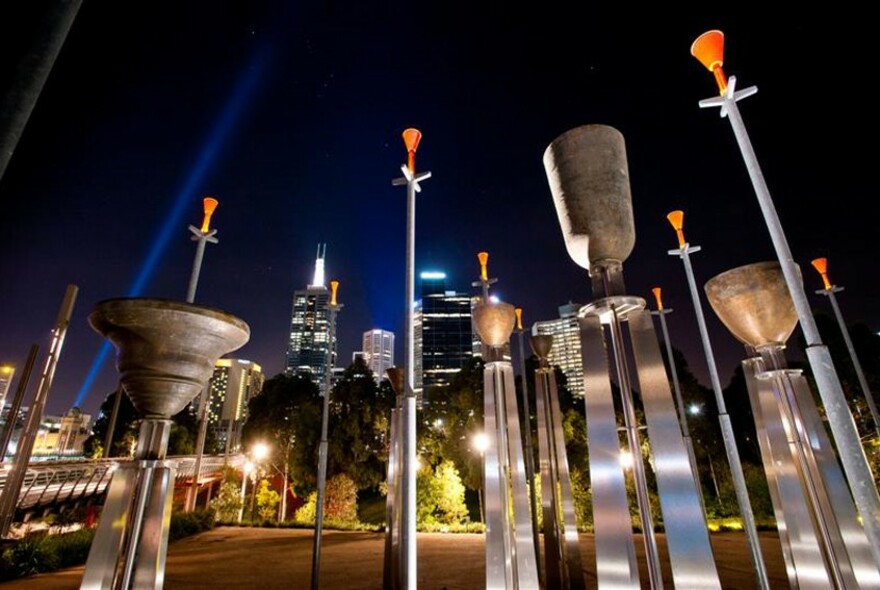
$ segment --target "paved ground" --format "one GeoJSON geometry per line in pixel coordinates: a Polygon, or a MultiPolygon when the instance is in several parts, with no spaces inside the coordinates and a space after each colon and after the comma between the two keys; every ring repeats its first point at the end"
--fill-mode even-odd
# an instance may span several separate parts
{"type": "MultiPolygon", "coordinates": [[[[213,588],[244,588],[248,590],[289,590],[309,587],[313,531],[289,529],[255,529],[222,527],[172,544],[169,549],[165,587],[170,590],[192,590],[213,588]]],[[[484,588],[484,540],[482,535],[418,534],[419,567],[419,588],[426,590],[476,590],[484,588]]],[[[373,590],[381,588],[382,572],[383,535],[375,533],[328,531],[323,541],[321,586],[328,589],[373,590]]],[[[748,590],[756,586],[744,536],[740,533],[716,533],[711,536],[724,589],[748,590]]],[[[3,590],[72,590],[78,588],[83,571],[82,567],[1,584],[3,590]]],[[[777,535],[773,533],[760,533],[772,588],[788,588],[777,535]]],[[[596,588],[594,547],[592,535],[581,535],[581,545],[588,588],[596,588]]],[[[636,545],[642,566],[642,580],[647,579],[640,536],[636,545]]],[[[671,588],[671,573],[665,560],[662,564],[664,579],[671,588]]],[[[661,554],[665,556],[665,540],[662,535],[658,538],[661,554]]]]}

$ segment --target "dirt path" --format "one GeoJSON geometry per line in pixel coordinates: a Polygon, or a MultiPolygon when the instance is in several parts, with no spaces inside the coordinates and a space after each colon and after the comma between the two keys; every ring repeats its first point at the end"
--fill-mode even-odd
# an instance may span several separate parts
{"type": "MultiPolygon", "coordinates": [[[[245,590],[289,590],[309,587],[313,535],[311,530],[229,528],[223,527],[172,544],[169,548],[165,585],[167,590],[190,590],[214,588],[241,588],[245,590]]],[[[477,590],[485,587],[484,540],[482,535],[418,534],[419,586],[420,590],[477,590]]],[[[327,589],[374,590],[381,588],[384,538],[381,534],[327,531],[322,546],[322,587],[327,589]]],[[[739,533],[718,533],[711,536],[724,589],[748,590],[756,587],[744,535],[739,533]]],[[[1,584],[3,590],[73,590],[79,588],[83,567],[1,584]]],[[[788,587],[776,533],[760,533],[772,588],[788,587]]],[[[596,588],[594,544],[592,535],[581,535],[581,545],[588,588],[596,588]]],[[[646,581],[641,537],[636,537],[637,552],[641,565],[642,579],[646,581]]],[[[668,560],[662,560],[664,579],[670,587],[672,580],[668,560]]],[[[665,539],[661,534],[658,538],[661,554],[665,555],[665,539]]]]}

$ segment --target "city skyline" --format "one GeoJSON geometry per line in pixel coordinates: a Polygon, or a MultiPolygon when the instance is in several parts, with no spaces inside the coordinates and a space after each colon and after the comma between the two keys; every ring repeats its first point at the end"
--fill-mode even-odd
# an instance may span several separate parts
{"type": "MultiPolygon", "coordinates": [[[[775,257],[741,158],[725,121],[696,103],[716,92],[711,75],[688,54],[691,41],[707,29],[720,28],[727,36],[726,72],[761,91],[740,106],[814,309],[830,313],[809,260],[827,255],[831,280],[846,287],[839,300],[848,324],[865,323],[877,331],[880,288],[867,238],[873,228],[873,216],[853,214],[873,188],[868,151],[852,148],[877,125],[850,101],[863,67],[854,56],[867,53],[867,26],[842,9],[803,9],[784,18],[702,13],[662,19],[666,26],[604,13],[583,21],[560,9],[535,19],[512,8],[472,7],[466,20],[451,11],[412,6],[412,13],[365,6],[295,7],[272,3],[226,9],[198,2],[169,8],[84,4],[78,15],[1,183],[0,249],[6,268],[0,299],[0,364],[15,363],[17,383],[30,344],[41,344],[32,391],[64,288],[70,282],[81,289],[46,411],[62,414],[74,403],[104,342],[88,325],[87,317],[98,300],[129,295],[139,285],[141,295],[183,300],[195,250],[186,225],[199,223],[203,196],[219,199],[212,223],[219,239],[205,254],[196,302],[234,313],[251,325],[252,339],[238,354],[262,364],[268,378],[282,371],[292,292],[309,277],[315,243],[330,243],[327,278],[340,280],[339,350],[355,351],[364,328],[377,327],[403,334],[405,191],[390,186],[406,156],[400,133],[410,125],[424,132],[416,166],[434,173],[416,200],[416,272],[442,268],[456,288],[475,295],[467,286],[478,274],[476,252],[490,251],[490,275],[501,279],[492,293],[524,309],[524,326],[554,318],[559,304],[592,300],[588,279],[565,252],[541,160],[547,144],[579,124],[604,123],[620,129],[626,141],[636,227],[636,248],[624,267],[628,291],[649,300],[651,287],[662,286],[672,345],[682,350],[701,383],[709,384],[680,260],[666,255],[677,243],[664,215],[675,208],[685,210],[685,235],[703,250],[692,259],[699,284],[729,268],[775,257]]],[[[31,41],[39,3],[13,3],[0,9],[0,89],[12,78],[16,61],[31,41]]],[[[708,321],[724,386],[744,354],[742,348],[710,313],[708,321]]],[[[111,354],[82,398],[82,411],[92,414],[117,382],[111,354]]]]}

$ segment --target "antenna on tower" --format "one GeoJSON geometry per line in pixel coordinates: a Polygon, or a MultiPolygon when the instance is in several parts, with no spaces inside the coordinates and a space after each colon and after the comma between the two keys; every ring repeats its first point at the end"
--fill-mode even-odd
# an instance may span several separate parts
{"type": "Polygon", "coordinates": [[[315,268],[313,279],[309,286],[312,287],[326,287],[325,282],[325,269],[326,243],[323,244],[319,243],[317,249],[315,268]]]}

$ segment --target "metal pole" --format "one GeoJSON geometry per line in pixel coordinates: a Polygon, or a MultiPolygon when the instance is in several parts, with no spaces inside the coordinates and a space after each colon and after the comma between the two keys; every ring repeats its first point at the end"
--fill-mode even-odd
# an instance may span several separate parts
{"type": "Polygon", "coordinates": [[[705,318],[690,259],[690,253],[701,250],[699,246],[691,246],[686,242],[677,250],[670,250],[668,254],[679,256],[683,262],[704,352],[718,411],[724,445],[733,481],[736,498],[742,516],[751,558],[759,587],[765,590],[770,588],[756,527],[754,516],[732,425],[725,403],[712,347],[705,322],[705,318]]]}
{"type": "Polygon", "coordinates": [[[43,27],[28,53],[24,55],[17,67],[13,84],[0,105],[0,178],[1,180],[32,112],[82,3],[82,0],[67,0],[45,4],[48,8],[45,18],[47,26],[43,27]]]}
{"type": "Polygon", "coordinates": [[[686,416],[686,411],[675,364],[666,323],[665,319],[665,315],[672,312],[672,309],[659,309],[651,314],[659,316],[663,336],[672,378],[679,419],[683,436],[701,504],[703,507],[705,517],[705,503],[696,460],[692,439],[690,434],[686,416]]]}
{"type": "Polygon", "coordinates": [[[720,106],[728,118],[739,146],[750,177],[796,311],[806,342],[806,352],[840,457],[876,562],[880,565],[880,498],[852,416],[828,349],[823,343],[806,297],[798,267],[793,258],[769,191],[736,102],[758,91],[753,87],[735,92],[735,77],[731,77],[723,96],[699,102],[701,107],[720,106]]]}
{"type": "Polygon", "coordinates": [[[193,303],[195,298],[200,272],[204,254],[206,241],[201,238],[197,240],[197,246],[187,292],[186,301],[189,303],[193,303]]]}
{"type": "Polygon", "coordinates": [[[319,457],[317,481],[316,520],[313,543],[311,579],[311,590],[317,590],[320,586],[320,573],[321,539],[322,535],[327,465],[328,445],[329,401],[331,389],[331,384],[333,361],[333,336],[335,332],[336,317],[337,311],[342,306],[336,304],[334,300],[329,306],[329,323],[328,346],[325,364],[324,386],[322,407],[321,436],[319,444],[319,457]]]}
{"type": "Polygon", "coordinates": [[[196,448],[196,455],[193,470],[193,480],[187,498],[186,512],[191,512],[196,509],[200,475],[208,424],[208,415],[207,411],[210,404],[213,391],[209,379],[208,383],[202,393],[198,409],[199,427],[197,435],[196,448]]]}
{"type": "Polygon", "coordinates": [[[414,388],[414,283],[415,229],[415,193],[421,191],[419,181],[431,178],[431,172],[415,172],[415,152],[421,135],[417,130],[409,129],[403,133],[408,150],[408,163],[401,166],[404,178],[393,179],[392,186],[407,185],[406,273],[405,294],[405,329],[404,333],[405,369],[404,393],[401,408],[401,447],[400,480],[402,502],[400,524],[400,589],[413,590],[417,587],[416,506],[416,398],[414,388]]]}
{"type": "Polygon", "coordinates": [[[629,373],[623,349],[623,338],[616,309],[612,305],[610,316],[610,332],[623,408],[626,435],[633,461],[632,467],[639,513],[643,531],[650,585],[653,590],[663,589],[663,584],[650,504],[638,431],[638,425],[633,404],[629,373]]]}
{"type": "Polygon", "coordinates": [[[66,335],[79,287],[72,284],[68,286],[57,317],[40,382],[28,415],[26,426],[20,438],[12,468],[7,477],[0,500],[0,538],[6,537],[13,521],[20,491],[31,456],[45,405],[66,335]]]}
{"type": "Polygon", "coordinates": [[[114,400],[104,441],[104,446],[102,454],[102,458],[109,458],[110,456],[112,442],[122,398],[124,394],[123,386],[120,382],[115,393],[114,400]]]}
{"type": "Polygon", "coordinates": [[[0,444],[0,463],[5,461],[7,449],[17,422],[18,414],[22,405],[22,401],[28,385],[39,347],[37,344],[32,344],[29,351],[23,371],[19,379],[19,381],[7,419],[0,444]]]}
{"type": "Polygon", "coordinates": [[[826,295],[829,299],[838,322],[847,348],[854,366],[857,376],[865,398],[870,410],[877,431],[880,435],[880,417],[876,404],[857,356],[847,327],[836,299],[835,293],[843,290],[843,287],[835,286],[827,290],[819,290],[815,293],[826,295]]]}
{"type": "Polygon", "coordinates": [[[535,476],[534,471],[530,416],[530,409],[528,395],[528,381],[526,373],[523,338],[523,331],[520,327],[517,331],[518,335],[519,352],[521,363],[521,379],[523,395],[523,408],[525,419],[524,437],[525,441],[525,467],[530,497],[530,509],[534,544],[536,557],[540,555],[540,548],[537,514],[537,506],[534,480],[535,476]]]}

